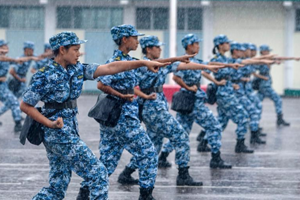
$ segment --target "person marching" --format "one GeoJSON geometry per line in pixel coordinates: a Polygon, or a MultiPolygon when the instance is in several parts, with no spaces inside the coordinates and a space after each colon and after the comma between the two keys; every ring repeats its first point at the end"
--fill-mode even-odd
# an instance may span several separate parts
{"type": "MultiPolygon", "coordinates": [[[[237,71],[231,68],[225,68],[220,70],[214,74],[215,79],[219,81],[226,80],[226,84],[222,86],[218,86],[216,94],[217,103],[218,119],[221,125],[223,130],[225,129],[229,119],[230,119],[237,124],[236,135],[237,133],[237,142],[235,148],[235,153],[253,153],[254,151],[249,149],[244,143],[245,139],[245,134],[247,133],[248,117],[247,111],[239,103],[236,97],[233,90],[238,89],[238,85],[231,83],[231,76],[237,71]]],[[[210,61],[213,62],[229,63],[229,59],[225,55],[226,52],[230,50],[230,46],[229,42],[230,42],[226,35],[219,35],[214,38],[214,44],[213,53],[217,55],[210,61]]]]}
{"type": "MultiPolygon", "coordinates": [[[[212,158],[210,162],[210,168],[231,168],[231,165],[227,164],[222,160],[220,151],[221,145],[221,126],[218,121],[214,116],[212,112],[206,107],[204,103],[206,98],[206,94],[200,87],[201,73],[204,68],[199,68],[193,67],[188,70],[180,71],[176,71],[173,78],[181,87],[181,91],[185,91],[192,95],[195,95],[196,99],[193,107],[193,111],[189,114],[177,112],[176,117],[178,121],[183,127],[187,134],[190,134],[192,126],[194,121],[207,130],[207,137],[208,141],[211,146],[212,158]]],[[[183,47],[186,51],[186,55],[192,56],[190,65],[199,66],[207,64],[202,61],[195,58],[195,56],[199,51],[199,42],[201,41],[196,35],[192,34],[186,34],[182,40],[183,47]]],[[[159,162],[164,163],[168,163],[165,158],[176,148],[169,138],[169,141],[165,144],[164,144],[162,152],[159,158],[159,162]]]]}
{"type": "Polygon", "coordinates": [[[82,64],[78,62],[80,45],[87,40],[79,40],[75,33],[71,32],[62,32],[50,38],[49,42],[54,53],[54,59],[51,59],[47,65],[34,74],[30,85],[23,95],[23,99],[21,102],[21,110],[38,122],[42,124],[42,128],[44,132],[43,142],[46,149],[50,167],[49,178],[50,187],[44,187],[38,194],[33,197],[34,200],[49,199],[60,200],[64,198],[73,171],[85,180],[90,191],[89,195],[91,200],[108,199],[108,180],[107,171],[105,167],[102,163],[79,137],[78,128],[78,122],[76,116],[78,112],[76,100],[81,93],[84,80],[93,80],[100,76],[118,73],[124,71],[137,68],[141,66],[148,66],[151,70],[157,71],[156,67],[162,64],[155,62],[137,61],[127,62],[111,63],[99,66],[98,64],[82,64]],[[40,101],[45,103],[41,114],[34,106],[40,101]],[[52,116],[44,117],[50,114],[51,112],[52,116]]]}
{"type": "MultiPolygon", "coordinates": [[[[266,78],[264,78],[260,80],[259,89],[257,95],[262,102],[265,97],[266,97],[270,98],[274,103],[277,116],[277,120],[276,122],[277,126],[290,126],[290,123],[286,122],[283,118],[282,109],[282,101],[280,97],[274,90],[272,87],[272,79],[270,73],[270,65],[264,65],[259,67],[259,74],[266,78]]],[[[260,54],[263,56],[269,55],[271,50],[269,46],[267,45],[261,45],[259,49],[260,50],[260,54]]],[[[280,61],[283,60],[295,60],[299,61],[299,58],[289,57],[275,57],[275,59],[280,61]]]]}
{"type": "MultiPolygon", "coordinates": [[[[22,127],[21,122],[21,111],[20,109],[18,100],[12,93],[8,88],[8,86],[6,80],[6,76],[8,72],[11,63],[17,63],[23,61],[25,62],[31,59],[30,57],[18,59],[14,59],[6,57],[6,54],[9,52],[8,43],[3,40],[0,40],[0,47],[2,50],[6,50],[7,51],[1,53],[1,57],[4,61],[0,61],[0,92],[1,90],[0,97],[0,101],[4,104],[0,109],[0,116],[5,113],[8,109],[11,109],[14,122],[15,122],[14,131],[15,132],[20,132],[22,127]]],[[[0,124],[2,124],[1,121],[0,124]]]]}
{"type": "MultiPolygon", "coordinates": [[[[100,123],[100,142],[99,147],[100,155],[100,159],[107,169],[109,177],[113,173],[116,167],[124,149],[125,149],[134,156],[138,160],[137,165],[139,172],[139,176],[140,194],[139,199],[153,199],[152,192],[154,187],[157,171],[157,154],[152,142],[141,125],[138,116],[138,105],[136,101],[125,101],[122,99],[133,99],[134,87],[138,85],[138,78],[134,70],[131,70],[113,75],[98,77],[98,88],[104,92],[109,94],[109,98],[121,102],[120,114],[114,125],[104,123],[100,123]],[[122,94],[121,98],[111,94],[111,92],[106,89],[111,88],[122,94]]],[[[137,32],[134,26],[124,24],[112,27],[111,32],[112,38],[118,47],[118,49],[114,51],[113,57],[106,62],[109,63],[115,63],[117,66],[120,61],[128,61],[137,60],[128,54],[131,50],[136,50],[139,44],[138,37],[144,35],[144,34],[137,32]]],[[[80,190],[82,191],[87,190],[85,181],[83,182],[80,190]]],[[[85,195],[78,195],[77,200],[81,199],[85,199],[85,195]]],[[[166,65],[170,63],[163,63],[160,65],[166,65]]]]}

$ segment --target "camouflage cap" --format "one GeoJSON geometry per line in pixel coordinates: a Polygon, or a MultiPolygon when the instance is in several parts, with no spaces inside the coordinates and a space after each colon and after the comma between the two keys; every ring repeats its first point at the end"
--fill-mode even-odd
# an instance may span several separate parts
{"type": "Polygon", "coordinates": [[[73,32],[65,31],[67,32],[61,32],[54,36],[49,39],[49,42],[51,46],[52,50],[57,50],[60,46],[77,45],[82,44],[87,42],[87,40],[79,40],[79,39],[75,33],[73,32]]]}
{"type": "Polygon", "coordinates": [[[215,46],[217,46],[224,43],[229,43],[232,41],[228,39],[226,35],[221,34],[221,35],[216,36],[213,41],[215,46]]]}
{"type": "Polygon", "coordinates": [[[259,51],[272,51],[272,48],[271,50],[269,46],[264,44],[265,45],[261,45],[259,49],[261,50],[259,51]]]}
{"type": "Polygon", "coordinates": [[[51,47],[49,43],[45,43],[44,46],[44,50],[49,49],[51,49],[51,47]]]}
{"type": "Polygon", "coordinates": [[[243,43],[242,45],[246,50],[250,49],[251,44],[249,43],[243,43]]]}
{"type": "Polygon", "coordinates": [[[111,33],[113,40],[115,40],[120,39],[124,37],[137,36],[142,36],[145,34],[139,33],[138,33],[134,26],[130,25],[122,24],[124,25],[121,25],[115,26],[111,28],[111,33]]]}
{"type": "Polygon", "coordinates": [[[234,41],[230,43],[230,49],[233,50],[241,50],[241,44],[237,42],[234,41]]]}
{"type": "Polygon", "coordinates": [[[165,44],[161,42],[160,42],[158,38],[159,37],[153,36],[148,36],[141,38],[139,41],[142,49],[143,49],[150,46],[161,46],[165,44]]]}
{"type": "Polygon", "coordinates": [[[250,43],[250,48],[252,51],[256,51],[257,50],[257,46],[254,44],[250,43]]]}
{"type": "Polygon", "coordinates": [[[30,41],[25,41],[24,44],[23,48],[25,49],[26,48],[33,49],[34,51],[34,44],[35,46],[34,42],[30,41]]]}
{"type": "Polygon", "coordinates": [[[4,45],[7,45],[9,43],[7,42],[6,42],[2,39],[0,39],[0,47],[4,45]]]}
{"type": "Polygon", "coordinates": [[[202,40],[198,38],[195,34],[189,34],[185,35],[183,39],[181,41],[183,47],[185,48],[189,45],[194,43],[202,41],[202,40]]]}

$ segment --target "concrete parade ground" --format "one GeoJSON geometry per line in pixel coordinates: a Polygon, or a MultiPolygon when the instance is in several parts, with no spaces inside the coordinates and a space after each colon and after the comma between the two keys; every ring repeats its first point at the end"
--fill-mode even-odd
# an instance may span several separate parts
{"type": "MultiPolygon", "coordinates": [[[[195,122],[190,136],[191,150],[190,173],[195,180],[203,181],[203,187],[176,187],[177,167],[174,161],[174,152],[167,158],[173,165],[168,169],[159,169],[153,194],[157,200],[190,200],[194,199],[211,200],[270,199],[300,199],[300,102],[300,98],[283,98],[283,111],[285,120],[291,123],[291,127],[277,127],[275,109],[273,102],[266,98],[263,103],[263,113],[260,126],[263,127],[263,132],[268,134],[265,138],[267,145],[249,145],[250,132],[247,133],[245,144],[255,150],[255,154],[238,154],[234,152],[236,141],[235,129],[236,125],[230,122],[222,136],[222,158],[227,162],[233,165],[233,169],[209,169],[209,162],[211,158],[210,153],[200,153],[196,151],[198,143],[196,138],[201,129],[195,122]]],[[[0,117],[3,124],[0,128],[0,200],[29,200],[44,186],[48,186],[48,179],[49,167],[45,149],[43,145],[35,146],[27,142],[25,146],[19,143],[19,136],[13,132],[14,124],[10,110],[0,117]]],[[[87,113],[96,101],[96,95],[83,95],[78,100],[79,113],[78,117],[80,134],[81,137],[99,158],[99,124],[93,119],[87,117],[87,113]]],[[[132,200],[139,198],[139,186],[122,186],[117,181],[118,176],[132,156],[125,150],[116,170],[110,178],[109,199],[114,200],[132,200]]],[[[79,189],[82,178],[73,173],[72,178],[65,199],[70,200],[75,200],[79,189]]],[[[216,116],[216,105],[210,106],[216,116]]],[[[134,172],[133,176],[138,179],[138,173],[134,172]]]]}

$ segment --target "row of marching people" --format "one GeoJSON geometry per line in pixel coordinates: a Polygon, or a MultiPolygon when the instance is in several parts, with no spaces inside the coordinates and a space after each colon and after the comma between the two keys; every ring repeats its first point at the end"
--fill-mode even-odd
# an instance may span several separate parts
{"type": "Polygon", "coordinates": [[[175,162],[178,167],[177,185],[202,186],[202,182],[194,180],[189,173],[190,149],[189,135],[194,120],[205,129],[204,137],[211,146],[212,159],[209,167],[225,169],[233,167],[221,159],[221,134],[230,118],[238,125],[237,132],[237,144],[234,152],[241,153],[254,153],[244,144],[244,137],[247,131],[249,118],[253,142],[258,143],[260,135],[259,124],[256,117],[251,116],[235,95],[235,90],[239,89],[238,77],[235,83],[231,82],[232,76],[239,70],[253,64],[269,65],[280,59],[288,59],[268,55],[250,59],[237,59],[230,62],[224,53],[230,49],[229,39],[222,35],[214,39],[216,56],[211,62],[205,62],[196,58],[199,51],[199,44],[200,40],[195,34],[188,34],[182,40],[182,45],[186,52],[184,56],[160,59],[161,43],[156,36],[147,36],[138,40],[138,36],[144,36],[131,25],[122,25],[111,28],[112,39],[118,47],[105,65],[91,64],[82,64],[78,61],[80,44],[87,42],[80,39],[72,32],[62,32],[50,38],[50,44],[54,54],[54,58],[34,75],[30,85],[23,95],[21,110],[38,122],[44,125],[37,134],[46,148],[50,166],[49,180],[50,186],[42,189],[33,199],[63,199],[65,195],[73,171],[83,178],[77,200],[98,199],[108,199],[109,177],[115,170],[125,148],[132,156],[130,162],[119,176],[118,182],[122,184],[140,184],[140,200],[154,199],[152,192],[154,188],[158,166],[170,166],[166,159],[169,153],[175,149],[175,162]],[[78,129],[76,100],[80,95],[82,88],[83,80],[97,80],[97,87],[105,93],[99,95],[96,105],[89,111],[89,116],[95,119],[100,125],[100,141],[99,146],[100,160],[95,155],[79,137],[78,129]],[[172,108],[179,110],[176,117],[170,114],[167,102],[163,92],[163,85],[168,74],[174,72],[174,80],[182,87],[172,108]],[[200,88],[201,75],[218,85],[215,93],[219,116],[215,117],[212,112],[205,104],[207,100],[205,92],[200,88]],[[140,43],[144,57],[142,61],[131,57],[128,52],[136,50],[140,43]],[[34,107],[39,101],[43,101],[45,105],[40,112],[34,107]],[[139,170],[139,180],[134,179],[131,175],[135,170],[139,170]],[[163,138],[168,138],[169,142],[163,145],[163,138]],[[146,130],[142,127],[141,122],[145,124],[146,130]],[[181,99],[187,99],[188,105],[181,99]]]}
{"type": "MultiPolygon", "coordinates": [[[[33,42],[29,41],[24,42],[23,49],[23,54],[19,57],[15,59],[7,56],[9,52],[8,42],[1,39],[0,42],[0,100],[3,104],[0,108],[0,116],[4,114],[6,111],[11,110],[13,119],[15,123],[14,130],[15,133],[19,133],[22,129],[22,125],[21,121],[23,120],[21,115],[20,106],[18,99],[21,97],[27,86],[27,82],[26,77],[29,70],[32,65],[31,73],[34,73],[40,68],[44,66],[52,55],[52,51],[49,44],[45,44],[44,49],[44,53],[38,56],[34,55],[34,50],[35,46],[33,42]]],[[[0,126],[3,124],[0,122],[0,126]]]]}

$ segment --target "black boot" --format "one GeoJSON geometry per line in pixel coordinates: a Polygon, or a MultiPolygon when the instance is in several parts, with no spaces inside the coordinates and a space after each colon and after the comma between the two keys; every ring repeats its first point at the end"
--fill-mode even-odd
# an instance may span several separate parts
{"type": "Polygon", "coordinates": [[[154,188],[140,188],[140,193],[139,200],[155,200],[153,196],[152,197],[152,192],[154,188]]]}
{"type": "Polygon", "coordinates": [[[264,137],[268,135],[266,133],[262,133],[262,132],[259,128],[258,133],[259,131],[258,135],[262,137],[264,137]]]}
{"type": "Polygon", "coordinates": [[[204,139],[202,139],[202,141],[198,144],[197,151],[200,152],[211,152],[211,150],[207,144],[208,144],[208,141],[204,139]]]}
{"type": "Polygon", "coordinates": [[[219,150],[217,153],[212,153],[212,158],[210,162],[210,168],[214,168],[215,170],[215,168],[226,169],[231,169],[232,167],[232,166],[228,164],[223,161],[220,155],[221,154],[219,150]]]}
{"type": "Polygon", "coordinates": [[[259,131],[262,131],[264,129],[261,127],[259,127],[259,131]]]}
{"type": "Polygon", "coordinates": [[[165,152],[161,152],[161,153],[158,160],[158,168],[170,168],[172,166],[171,163],[170,164],[167,160],[167,156],[168,158],[169,153],[165,152]]]}
{"type": "Polygon", "coordinates": [[[139,181],[138,179],[134,179],[131,175],[135,170],[136,169],[132,169],[128,167],[125,167],[125,168],[121,174],[120,174],[118,178],[118,182],[122,184],[137,185],[139,181]]]}
{"type": "Polygon", "coordinates": [[[283,114],[278,114],[277,117],[277,126],[283,125],[284,126],[290,126],[290,123],[287,123],[283,118],[283,114]]]}
{"type": "Polygon", "coordinates": [[[180,186],[185,186],[183,185],[192,186],[201,186],[204,184],[201,182],[195,182],[191,176],[190,176],[188,171],[189,167],[182,167],[180,168],[179,169],[179,173],[177,177],[177,185],[180,186]]]}
{"type": "Polygon", "coordinates": [[[16,121],[15,124],[14,128],[14,132],[21,132],[22,128],[22,126],[21,121],[16,121]]]}
{"type": "Polygon", "coordinates": [[[251,131],[251,135],[250,142],[252,144],[266,144],[266,141],[261,140],[259,137],[259,131],[251,131]]]}
{"type": "Polygon", "coordinates": [[[201,131],[197,137],[196,140],[200,142],[201,142],[204,137],[206,133],[204,130],[201,130],[201,131]]]}
{"type": "Polygon", "coordinates": [[[89,190],[87,186],[82,187],[84,188],[80,188],[78,196],[77,196],[76,200],[90,200],[89,195],[90,191],[89,193],[89,190]]]}
{"type": "Polygon", "coordinates": [[[244,144],[244,140],[246,139],[237,139],[237,143],[235,148],[235,152],[238,153],[254,153],[254,150],[248,149],[248,147],[244,144]]]}
{"type": "Polygon", "coordinates": [[[0,120],[0,126],[2,126],[2,122],[0,120]]]}

